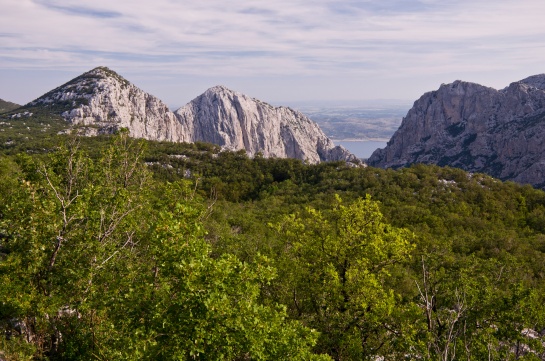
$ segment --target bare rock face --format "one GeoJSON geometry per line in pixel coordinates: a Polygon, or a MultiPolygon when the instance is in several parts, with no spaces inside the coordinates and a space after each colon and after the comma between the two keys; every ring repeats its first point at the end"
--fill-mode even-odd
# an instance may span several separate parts
{"type": "Polygon", "coordinates": [[[483,172],[503,180],[510,180],[521,183],[528,183],[538,187],[545,187],[545,74],[530,77],[511,84],[503,90],[497,90],[472,83],[457,81],[451,84],[443,85],[436,91],[427,93],[416,101],[385,148],[375,151],[367,162],[370,166],[399,168],[415,163],[423,163],[457,167],[473,172],[483,172]]]}
{"type": "Polygon", "coordinates": [[[106,67],[98,67],[53,90],[27,105],[32,106],[48,106],[60,112],[63,117],[73,125],[84,126],[87,134],[92,135],[99,133],[109,133],[120,128],[128,128],[132,137],[163,141],[164,140],[176,142],[188,140],[184,137],[184,131],[174,115],[164,103],[157,98],[143,91],[106,67]]]}
{"type": "Polygon", "coordinates": [[[92,135],[103,133],[110,133],[120,128],[128,128],[131,136],[150,140],[180,142],[191,142],[200,141],[213,143],[230,150],[245,150],[252,156],[260,152],[266,157],[292,157],[313,163],[335,160],[357,161],[356,157],[342,147],[336,147],[314,122],[300,113],[289,108],[273,106],[220,86],[212,88],[185,106],[172,113],[159,99],[141,90],[108,68],[100,67],[88,72],[38,98],[26,106],[45,106],[57,111],[70,123],[83,129],[83,134],[92,135]]]}
{"type": "Polygon", "coordinates": [[[202,141],[214,143],[231,150],[245,149],[252,156],[260,152],[266,157],[285,157],[301,159],[312,163],[335,160],[356,160],[354,156],[342,147],[335,147],[331,140],[324,134],[317,124],[301,113],[286,107],[275,107],[237,92],[232,91],[222,86],[217,86],[207,90],[206,92],[175,112],[187,131],[190,141],[202,141]]]}

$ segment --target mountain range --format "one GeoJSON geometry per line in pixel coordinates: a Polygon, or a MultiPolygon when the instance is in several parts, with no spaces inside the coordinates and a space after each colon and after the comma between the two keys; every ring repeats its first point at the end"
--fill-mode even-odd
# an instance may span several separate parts
{"type": "Polygon", "coordinates": [[[160,141],[183,142],[211,142],[229,150],[244,150],[251,156],[261,153],[265,157],[285,157],[301,159],[311,163],[339,160],[357,162],[357,158],[343,147],[334,145],[317,124],[301,113],[288,107],[276,107],[222,86],[212,87],[189,103],[173,112],[159,99],[143,91],[110,69],[103,67],[98,67],[47,93],[26,105],[26,107],[43,107],[53,110],[86,135],[109,133],[121,128],[127,128],[133,137],[160,141]]]}
{"type": "MultiPolygon", "coordinates": [[[[230,150],[245,150],[250,157],[261,153],[264,157],[296,158],[312,163],[337,160],[357,162],[357,158],[343,147],[335,146],[317,124],[301,113],[288,107],[276,107],[222,86],[212,87],[183,107],[173,112],[159,99],[143,91],[110,69],[98,67],[49,92],[27,104],[26,108],[38,107],[58,114],[83,135],[93,135],[113,132],[121,128],[127,128],[133,137],[172,142],[209,142],[230,150]]],[[[384,149],[377,149],[367,161],[370,166],[386,168],[399,168],[418,163],[457,167],[470,172],[482,172],[502,180],[509,180],[545,189],[545,74],[540,74],[512,83],[504,89],[498,90],[474,83],[461,81],[441,85],[438,90],[425,93],[413,105],[384,149]]],[[[0,105],[12,108],[17,105],[2,101],[0,105]]]]}
{"type": "Polygon", "coordinates": [[[415,102],[384,149],[376,150],[368,160],[368,165],[385,168],[398,168],[417,163],[433,164],[456,167],[471,172],[482,172],[503,180],[509,180],[542,188],[545,187],[545,74],[540,74],[512,83],[506,88],[498,90],[473,83],[461,81],[441,85],[438,90],[426,93],[415,102]]]}

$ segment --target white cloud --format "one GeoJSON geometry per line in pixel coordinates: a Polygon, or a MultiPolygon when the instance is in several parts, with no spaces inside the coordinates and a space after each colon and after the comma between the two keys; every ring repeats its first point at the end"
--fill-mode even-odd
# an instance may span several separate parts
{"type": "Polygon", "coordinates": [[[545,11],[545,3],[541,0],[456,1],[420,0],[317,0],[313,1],[291,0],[259,1],[237,0],[184,0],[127,1],[81,0],[76,3],[66,0],[4,0],[3,10],[0,14],[0,69],[69,69],[81,71],[101,64],[129,72],[144,71],[173,75],[232,76],[321,76],[325,77],[350,75],[393,78],[459,74],[463,76],[485,72],[512,72],[511,81],[521,72],[538,69],[540,60],[545,57],[545,29],[541,18],[545,11]]]}

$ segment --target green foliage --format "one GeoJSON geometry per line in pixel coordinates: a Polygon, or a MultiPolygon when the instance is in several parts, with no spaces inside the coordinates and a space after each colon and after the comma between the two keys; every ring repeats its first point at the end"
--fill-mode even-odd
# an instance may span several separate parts
{"type": "Polygon", "coordinates": [[[396,171],[371,168],[350,168],[339,162],[310,165],[291,159],[250,158],[243,152],[225,152],[208,143],[182,144],[130,140],[126,134],[79,139],[56,133],[66,127],[65,121],[44,111],[35,117],[13,120],[2,117],[0,168],[0,296],[0,359],[299,359],[326,358],[314,354],[325,353],[336,359],[441,360],[470,359],[543,359],[545,248],[545,192],[455,169],[420,165],[396,171]]]}
{"type": "Polygon", "coordinates": [[[142,159],[145,142],[131,140],[126,132],[121,132],[102,153],[95,161],[83,153],[76,138],[43,158],[20,155],[16,164],[4,158],[0,166],[1,192],[5,195],[0,222],[1,239],[0,282],[0,327],[10,338],[1,338],[7,358],[64,359],[152,360],[173,359],[327,359],[310,353],[318,334],[288,317],[283,306],[260,304],[261,287],[272,280],[275,274],[265,257],[252,264],[242,262],[230,254],[212,259],[202,223],[207,211],[187,182],[168,184],[154,183],[142,159]]]}
{"type": "MultiPolygon", "coordinates": [[[[96,303],[96,295],[106,296],[115,289],[117,281],[113,276],[129,257],[128,251],[135,234],[143,232],[139,224],[137,211],[145,207],[145,192],[142,180],[146,173],[138,159],[137,153],[128,152],[124,136],[120,136],[96,168],[78,149],[76,141],[50,154],[45,162],[25,156],[18,158],[22,172],[20,181],[21,185],[12,196],[0,224],[7,235],[7,257],[0,265],[0,275],[3,286],[2,314],[19,320],[25,325],[27,338],[31,338],[43,353],[53,357],[64,352],[63,347],[70,349],[73,337],[78,338],[84,333],[94,333],[94,320],[102,310],[96,303]],[[132,173],[122,167],[127,166],[132,173]]],[[[86,344],[78,344],[84,349],[92,346],[88,339],[86,344]]]]}
{"type": "Polygon", "coordinates": [[[0,99],[0,113],[3,113],[11,111],[21,107],[20,105],[7,101],[0,99]]]}
{"type": "Polygon", "coordinates": [[[15,155],[23,152],[28,153],[41,153],[49,151],[54,148],[61,142],[61,137],[57,134],[68,127],[65,120],[58,116],[53,114],[46,110],[37,108],[23,108],[0,115],[0,154],[15,155]],[[34,114],[30,117],[24,116],[11,119],[11,115],[23,112],[23,110],[34,114]]]}
{"type": "MultiPolygon", "coordinates": [[[[249,358],[258,360],[281,359],[289,360],[323,358],[311,356],[309,349],[315,342],[316,333],[296,322],[287,320],[285,310],[280,306],[272,307],[259,305],[257,301],[260,294],[260,285],[270,282],[275,273],[265,260],[253,265],[240,262],[236,257],[227,255],[215,260],[208,256],[209,246],[202,238],[203,229],[197,220],[199,213],[197,209],[176,203],[173,212],[162,213],[156,227],[155,240],[148,250],[149,260],[126,291],[120,311],[129,310],[126,327],[137,332],[140,337],[137,344],[131,344],[133,357],[155,360],[185,359],[228,360],[249,358]],[[135,288],[134,284],[152,285],[143,292],[135,288]]],[[[125,358],[117,353],[116,359],[125,358]]]]}
{"type": "Polygon", "coordinates": [[[290,306],[290,311],[294,318],[301,319],[304,323],[316,328],[322,333],[317,349],[321,352],[327,352],[337,360],[366,359],[384,355],[390,357],[395,353],[403,354],[402,348],[392,349],[392,345],[399,345],[398,339],[411,336],[404,333],[403,320],[396,319],[396,313],[403,307],[394,291],[387,286],[393,264],[407,260],[413,247],[410,242],[415,236],[406,230],[393,228],[383,222],[378,203],[368,198],[359,199],[348,205],[343,205],[340,198],[336,197],[331,209],[321,212],[309,207],[300,214],[285,217],[276,227],[284,243],[284,254],[279,256],[280,279],[282,280],[281,299],[290,306]]]}
{"type": "MultiPolygon", "coordinates": [[[[381,285],[393,292],[396,303],[388,324],[389,332],[376,331],[373,335],[378,341],[381,335],[387,340],[377,353],[392,359],[400,358],[451,359],[465,357],[474,359],[509,358],[519,349],[518,357],[532,357],[528,347],[538,354],[542,352],[543,334],[534,339],[523,335],[531,330],[540,332],[545,324],[542,318],[544,263],[544,239],[539,218],[545,199],[543,191],[510,183],[503,183],[483,175],[470,175],[460,170],[430,166],[418,166],[397,171],[374,169],[352,169],[333,163],[298,167],[297,171],[275,181],[270,166],[284,161],[274,160],[258,168],[270,183],[261,183],[258,195],[245,202],[217,202],[215,211],[208,222],[209,237],[217,254],[234,253],[245,259],[254,259],[259,252],[273,258],[280,275],[268,291],[270,299],[287,304],[291,317],[304,319],[295,306],[294,290],[298,277],[307,276],[306,291],[313,286],[326,288],[335,280],[342,279],[335,267],[330,267],[329,279],[316,270],[323,266],[319,252],[309,253],[308,248],[297,248],[299,253],[291,253],[294,249],[283,243],[284,235],[274,234],[264,226],[268,222],[291,225],[297,230],[290,238],[300,237],[307,241],[334,240],[330,234],[337,227],[331,215],[336,193],[346,200],[373,195],[383,216],[382,222],[396,228],[407,228],[413,232],[414,255],[401,260],[389,269],[389,276],[381,278],[381,285]],[[425,294],[424,279],[428,288],[428,298],[420,293],[418,285],[425,294]],[[426,306],[433,303],[436,307],[428,314],[426,306]],[[428,315],[438,323],[428,326],[428,315]],[[462,299],[464,311],[457,316],[462,299]],[[422,256],[426,271],[422,273],[422,256]]],[[[313,326],[322,331],[322,340],[331,341],[329,353],[334,356],[350,339],[340,326],[326,335],[318,326],[313,326]],[[335,331],[343,336],[332,337],[335,331]]],[[[328,299],[326,307],[315,307],[315,315],[333,311],[335,303],[328,299]]],[[[331,254],[340,257],[348,246],[341,243],[331,254]]],[[[308,299],[316,303],[321,299],[317,293],[308,299]]],[[[218,184],[225,178],[217,170],[218,184]]]]}
{"type": "Polygon", "coordinates": [[[483,260],[473,256],[461,260],[449,267],[445,267],[445,260],[435,256],[422,259],[422,278],[417,283],[420,295],[419,300],[421,308],[425,311],[427,328],[425,333],[422,353],[431,358],[438,357],[443,360],[462,358],[471,359],[508,359],[512,356],[521,357],[526,353],[521,350],[528,347],[538,353],[544,352],[541,340],[528,338],[527,333],[539,324],[543,324],[543,311],[542,294],[534,289],[530,288],[521,281],[523,271],[514,259],[501,262],[494,259],[483,260]],[[506,287],[498,287],[499,282],[506,287]]]}

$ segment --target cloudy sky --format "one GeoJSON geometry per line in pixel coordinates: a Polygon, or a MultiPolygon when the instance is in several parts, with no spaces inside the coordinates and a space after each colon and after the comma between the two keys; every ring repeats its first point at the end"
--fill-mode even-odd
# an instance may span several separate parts
{"type": "Polygon", "coordinates": [[[440,84],[460,79],[498,88],[531,75],[545,73],[545,1],[540,0],[191,0],[0,0],[0,98],[24,104],[80,74],[97,66],[107,66],[148,92],[157,96],[173,107],[183,105],[210,87],[219,84],[275,104],[287,104],[308,101],[355,102],[372,99],[397,99],[414,100],[427,91],[437,89],[440,84]]]}

